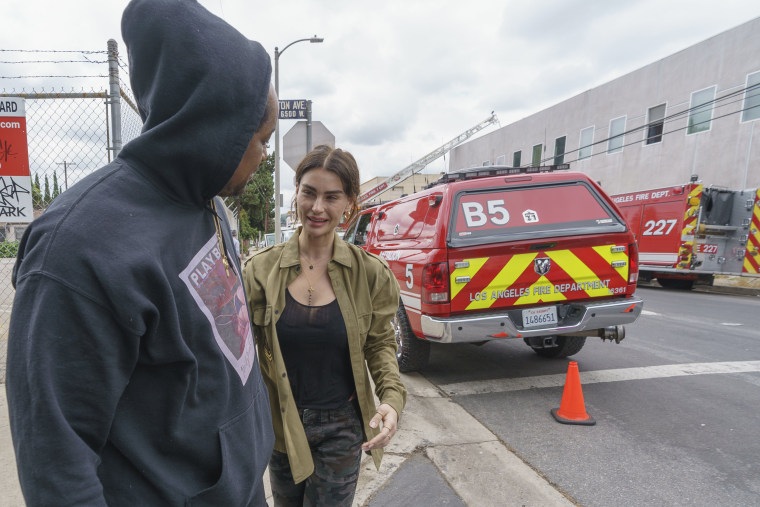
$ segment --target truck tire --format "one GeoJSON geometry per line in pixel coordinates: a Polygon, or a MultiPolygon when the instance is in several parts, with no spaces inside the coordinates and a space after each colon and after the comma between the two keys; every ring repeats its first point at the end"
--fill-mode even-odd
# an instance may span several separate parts
{"type": "Polygon", "coordinates": [[[694,284],[694,280],[686,279],[670,278],[658,277],[657,280],[660,285],[665,288],[672,289],[689,291],[693,289],[694,284]]]}
{"type": "Polygon", "coordinates": [[[430,343],[415,336],[412,330],[406,313],[403,305],[400,301],[396,315],[392,321],[393,326],[398,347],[396,355],[400,371],[405,373],[416,371],[423,368],[429,363],[430,343]]]}
{"type": "MultiPolygon", "coordinates": [[[[556,338],[557,347],[546,347],[540,348],[536,347],[532,347],[535,353],[542,357],[551,358],[565,358],[573,355],[579,352],[583,347],[587,337],[567,336],[560,336],[556,338]]],[[[526,338],[525,343],[529,344],[526,338]]]]}

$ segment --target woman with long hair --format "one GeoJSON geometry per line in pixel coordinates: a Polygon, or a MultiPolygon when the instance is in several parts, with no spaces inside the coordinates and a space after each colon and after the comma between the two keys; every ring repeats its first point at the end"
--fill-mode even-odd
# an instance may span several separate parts
{"type": "Polygon", "coordinates": [[[259,354],[259,361],[269,392],[276,447],[270,460],[269,471],[275,505],[351,505],[356,486],[362,450],[371,454],[378,468],[383,450],[396,433],[399,415],[405,403],[406,391],[400,379],[396,356],[397,345],[391,322],[399,303],[399,285],[384,260],[340,239],[334,229],[353,212],[359,192],[359,170],[352,154],[322,144],[306,155],[296,170],[295,212],[302,225],[290,240],[255,253],[245,264],[244,277],[259,354]],[[380,404],[376,407],[369,375],[371,375],[380,404]]]}

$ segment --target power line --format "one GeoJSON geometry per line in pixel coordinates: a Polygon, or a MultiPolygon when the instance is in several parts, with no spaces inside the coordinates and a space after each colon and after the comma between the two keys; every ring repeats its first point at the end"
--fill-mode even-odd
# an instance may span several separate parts
{"type": "MultiPolygon", "coordinates": [[[[667,131],[668,132],[663,131],[660,135],[662,137],[687,129],[691,127],[707,123],[740,113],[760,106],[753,106],[735,111],[693,124],[667,131]]],[[[566,163],[575,162],[596,156],[607,154],[607,149],[588,156],[581,159],[577,158],[566,162],[566,163]]],[[[646,139],[637,139],[637,140],[621,145],[621,148],[641,143],[646,142],[646,139]]],[[[610,138],[608,138],[593,144],[598,144],[603,142],[607,142],[610,138]]],[[[555,157],[548,157],[542,161],[544,162],[552,159],[555,157]]],[[[623,134],[615,136],[611,137],[616,138],[624,135],[623,134]]],[[[579,149],[567,153],[573,153],[581,150],[579,149]]],[[[641,129],[636,129],[630,132],[633,132],[641,129]]],[[[588,145],[585,148],[593,145],[588,145]]]]}
{"type": "Polygon", "coordinates": [[[106,64],[109,62],[107,60],[99,61],[86,59],[84,60],[35,60],[13,61],[0,61],[0,63],[5,64],[25,64],[48,63],[87,63],[102,64],[106,64]]]}
{"type": "MultiPolygon", "coordinates": [[[[653,122],[649,122],[642,125],[613,136],[609,136],[605,138],[587,145],[563,153],[562,156],[579,152],[582,149],[591,147],[609,142],[611,139],[622,138],[625,136],[637,133],[659,123],[664,126],[682,118],[687,115],[691,115],[692,112],[699,111],[710,106],[716,106],[712,109],[723,107],[751,98],[760,96],[760,83],[745,87],[704,103],[687,108],[686,110],[675,113],[653,122]],[[724,102],[728,99],[738,97],[744,95],[728,102],[724,102]],[[749,91],[755,91],[755,93],[745,95],[749,91]]],[[[744,108],[721,115],[696,123],[661,133],[662,137],[688,128],[707,123],[752,109],[759,106],[752,106],[744,108]]],[[[578,158],[567,162],[575,162],[598,155],[607,154],[607,149],[580,159],[578,158]]],[[[620,148],[644,142],[646,142],[646,139],[638,139],[632,142],[621,145],[620,148]]],[[[557,155],[550,157],[546,157],[540,161],[544,162],[555,159],[557,155]]]]}
{"type": "Polygon", "coordinates": [[[108,75],[20,75],[18,76],[0,76],[0,79],[21,79],[44,78],[108,78],[108,75]]]}
{"type": "Polygon", "coordinates": [[[96,51],[86,50],[40,50],[18,49],[0,49],[0,52],[32,53],[66,53],[89,54],[107,54],[107,50],[100,50],[96,51]]]}

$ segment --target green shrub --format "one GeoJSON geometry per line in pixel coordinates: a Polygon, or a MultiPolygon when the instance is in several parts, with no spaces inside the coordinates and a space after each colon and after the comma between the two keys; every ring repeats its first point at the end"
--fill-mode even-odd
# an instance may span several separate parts
{"type": "Polygon", "coordinates": [[[0,242],[0,258],[15,258],[18,252],[19,242],[8,242],[2,241],[4,242],[0,242]]]}

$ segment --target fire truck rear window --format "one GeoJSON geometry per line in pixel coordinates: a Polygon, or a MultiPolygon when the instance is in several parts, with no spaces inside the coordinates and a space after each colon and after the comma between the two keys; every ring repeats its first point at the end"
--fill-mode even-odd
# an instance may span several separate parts
{"type": "Polygon", "coordinates": [[[509,239],[538,238],[559,235],[589,234],[625,230],[624,226],[610,209],[597,196],[594,190],[581,182],[531,187],[514,187],[462,193],[457,196],[452,221],[455,225],[450,236],[451,241],[457,243],[461,241],[468,243],[479,240],[504,240],[504,235],[510,235],[509,239]]]}

